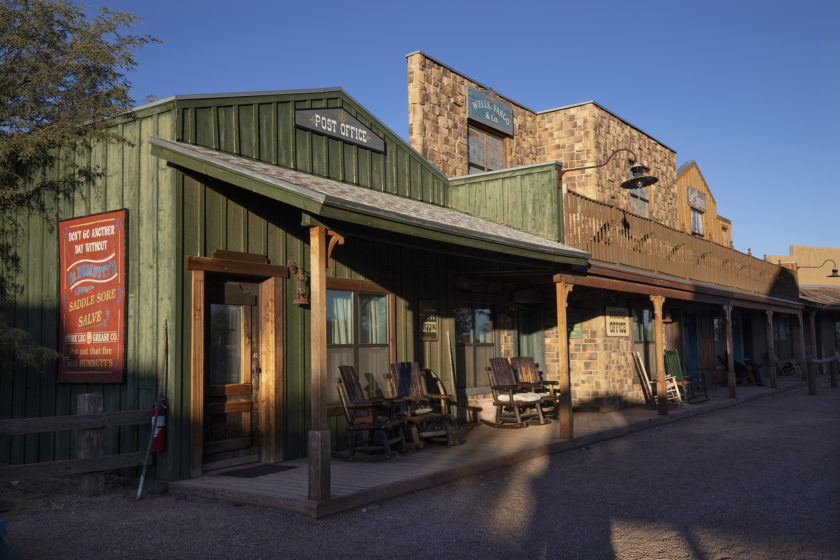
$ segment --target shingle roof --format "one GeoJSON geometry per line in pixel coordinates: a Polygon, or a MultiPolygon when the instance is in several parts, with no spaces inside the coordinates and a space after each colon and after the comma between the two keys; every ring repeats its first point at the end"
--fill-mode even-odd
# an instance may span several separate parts
{"type": "Polygon", "coordinates": [[[586,262],[590,254],[561,243],[536,236],[441,206],[345,183],[330,179],[224,152],[182,142],[151,138],[150,143],[161,151],[158,155],[171,160],[172,156],[179,155],[196,164],[185,166],[203,173],[208,173],[208,165],[260,183],[262,187],[260,193],[297,206],[315,214],[330,217],[330,208],[345,211],[340,218],[347,219],[347,212],[379,218],[387,222],[411,226],[412,235],[431,238],[435,232],[446,234],[446,241],[492,250],[494,246],[525,252],[524,256],[563,262],[586,262]]]}

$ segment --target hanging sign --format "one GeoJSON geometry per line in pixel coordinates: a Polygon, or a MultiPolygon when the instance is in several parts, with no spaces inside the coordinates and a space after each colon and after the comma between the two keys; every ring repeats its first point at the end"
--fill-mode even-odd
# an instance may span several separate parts
{"type": "Polygon", "coordinates": [[[688,202],[690,207],[701,212],[706,212],[706,194],[690,186],[687,186],[687,194],[688,202]]]}
{"type": "Polygon", "coordinates": [[[501,101],[497,95],[491,91],[485,92],[467,85],[467,103],[468,117],[506,134],[513,137],[513,111],[512,106],[501,101]]]}
{"type": "Polygon", "coordinates": [[[59,354],[58,382],[122,382],[124,373],[126,274],[126,209],[79,218],[59,221],[59,268],[61,305],[59,315],[59,354]]]}
{"type": "Polygon", "coordinates": [[[385,139],[379,136],[343,109],[339,108],[325,108],[323,109],[299,109],[295,111],[295,125],[299,128],[308,130],[380,153],[385,153],[385,139]]]}
{"type": "Polygon", "coordinates": [[[628,317],[628,311],[626,308],[614,307],[606,307],[605,311],[606,325],[606,332],[607,336],[616,337],[626,337],[630,335],[630,331],[628,317]]]}

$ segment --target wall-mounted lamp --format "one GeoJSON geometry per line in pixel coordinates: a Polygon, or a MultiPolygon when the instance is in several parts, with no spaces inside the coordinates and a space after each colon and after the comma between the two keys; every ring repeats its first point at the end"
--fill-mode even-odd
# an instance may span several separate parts
{"type": "Polygon", "coordinates": [[[797,265],[796,269],[801,269],[805,268],[816,269],[821,268],[827,264],[827,263],[831,262],[834,267],[831,272],[827,277],[830,278],[840,278],[840,274],[838,274],[838,270],[836,262],[832,259],[826,259],[821,265],[817,266],[801,266],[797,265]]]}
{"type": "Polygon", "coordinates": [[[307,280],[305,271],[292,260],[287,260],[287,266],[291,273],[296,275],[296,297],[292,303],[298,305],[309,305],[310,302],[307,296],[307,280]]]}
{"type": "Polygon", "coordinates": [[[638,162],[635,153],[626,148],[621,148],[612,152],[608,158],[603,163],[595,165],[568,169],[561,169],[561,176],[566,173],[603,167],[611,161],[616,154],[623,152],[628,152],[631,157],[630,159],[631,165],[628,171],[628,178],[620,184],[621,188],[628,189],[636,189],[648,186],[658,182],[658,177],[647,175],[649,168],[638,162]]]}

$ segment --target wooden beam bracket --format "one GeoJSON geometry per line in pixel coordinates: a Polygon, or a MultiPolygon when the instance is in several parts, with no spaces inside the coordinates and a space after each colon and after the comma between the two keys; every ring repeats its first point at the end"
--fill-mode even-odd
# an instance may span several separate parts
{"type": "Polygon", "coordinates": [[[327,251],[327,268],[331,268],[331,257],[333,250],[336,245],[343,245],[345,241],[344,237],[336,232],[328,229],[327,234],[330,238],[327,251]]]}

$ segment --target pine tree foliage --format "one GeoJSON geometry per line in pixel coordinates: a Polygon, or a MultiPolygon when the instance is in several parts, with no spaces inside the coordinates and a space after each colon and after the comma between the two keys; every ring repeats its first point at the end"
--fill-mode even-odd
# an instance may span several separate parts
{"type": "MultiPolygon", "coordinates": [[[[70,198],[102,175],[102,170],[90,165],[88,155],[92,142],[122,142],[122,138],[103,127],[103,121],[124,112],[131,107],[130,84],[125,74],[136,66],[135,50],[157,39],[131,33],[139,17],[126,12],[113,12],[106,9],[91,17],[69,0],[0,0],[0,305],[10,307],[21,289],[15,278],[20,271],[20,258],[16,250],[26,234],[27,216],[37,215],[54,225],[59,202],[70,198]]],[[[0,315],[0,346],[14,348],[23,360],[33,365],[42,359],[25,348],[33,342],[20,333],[8,331],[9,327],[0,315]]],[[[0,356],[9,354],[1,347],[0,356]]]]}

